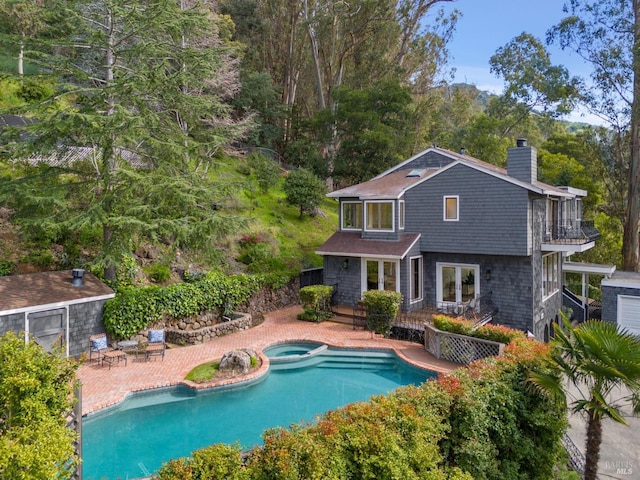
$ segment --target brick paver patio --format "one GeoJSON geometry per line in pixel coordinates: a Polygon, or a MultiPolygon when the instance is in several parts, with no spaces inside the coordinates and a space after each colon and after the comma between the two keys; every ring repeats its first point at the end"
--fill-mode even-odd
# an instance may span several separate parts
{"type": "MultiPolygon", "coordinates": [[[[78,376],[82,384],[82,411],[84,415],[120,402],[131,392],[177,385],[185,382],[184,377],[196,366],[206,362],[220,359],[225,353],[238,348],[252,348],[260,353],[265,347],[281,341],[294,340],[306,340],[322,342],[332,346],[355,348],[377,348],[392,349],[403,359],[417,366],[439,372],[445,372],[457,367],[457,365],[437,359],[425,351],[423,346],[410,342],[372,337],[371,332],[360,329],[355,331],[350,324],[332,322],[314,323],[299,321],[295,316],[302,310],[298,305],[267,314],[263,323],[251,329],[222,337],[201,345],[171,348],[166,351],[164,361],[154,356],[146,363],[143,355],[129,357],[128,365],[115,363],[110,369],[97,363],[86,362],[78,369],[78,376]]],[[[248,378],[264,375],[268,368],[268,359],[262,354],[262,366],[248,378]]],[[[220,380],[207,386],[222,385],[236,380],[220,380]]]]}

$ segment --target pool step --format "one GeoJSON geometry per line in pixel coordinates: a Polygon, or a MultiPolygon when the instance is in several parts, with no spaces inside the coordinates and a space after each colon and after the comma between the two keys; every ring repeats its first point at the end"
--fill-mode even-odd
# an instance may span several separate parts
{"type": "Polygon", "coordinates": [[[319,368],[328,368],[351,369],[356,368],[368,370],[379,370],[388,365],[389,369],[393,369],[396,357],[391,351],[370,351],[335,349],[326,348],[317,349],[304,355],[295,355],[284,357],[271,358],[271,367],[275,369],[294,369],[315,366],[319,368]]]}

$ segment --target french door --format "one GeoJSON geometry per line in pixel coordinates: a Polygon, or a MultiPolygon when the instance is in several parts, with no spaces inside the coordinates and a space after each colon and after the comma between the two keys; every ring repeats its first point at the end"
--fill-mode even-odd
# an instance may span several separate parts
{"type": "Polygon", "coordinates": [[[479,265],[437,263],[437,300],[439,304],[454,305],[468,302],[479,295],[479,265]]]}
{"type": "Polygon", "coordinates": [[[362,290],[382,290],[399,291],[399,276],[398,274],[399,266],[397,261],[393,261],[377,259],[364,259],[363,262],[362,290]]]}

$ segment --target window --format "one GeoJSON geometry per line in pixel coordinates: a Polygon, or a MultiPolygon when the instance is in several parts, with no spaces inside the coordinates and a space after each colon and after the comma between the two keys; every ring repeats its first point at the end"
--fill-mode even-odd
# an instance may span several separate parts
{"type": "Polygon", "coordinates": [[[400,199],[399,204],[399,229],[404,229],[405,213],[405,201],[400,199]]]}
{"type": "Polygon", "coordinates": [[[421,256],[417,257],[410,258],[410,302],[412,303],[420,301],[422,299],[423,285],[423,276],[422,257],[421,256]]]}
{"type": "Polygon", "coordinates": [[[558,266],[558,254],[556,253],[543,256],[542,261],[542,276],[543,298],[546,298],[558,291],[559,286],[558,279],[559,275],[558,266]]]}
{"type": "Polygon", "coordinates": [[[384,202],[366,202],[366,230],[374,230],[393,231],[393,201],[386,201],[384,202]]]}
{"type": "Polygon", "coordinates": [[[459,217],[458,200],[458,196],[444,196],[444,221],[458,221],[459,217]]]}
{"type": "Polygon", "coordinates": [[[362,230],[362,202],[342,202],[342,229],[353,229],[362,230]]]}

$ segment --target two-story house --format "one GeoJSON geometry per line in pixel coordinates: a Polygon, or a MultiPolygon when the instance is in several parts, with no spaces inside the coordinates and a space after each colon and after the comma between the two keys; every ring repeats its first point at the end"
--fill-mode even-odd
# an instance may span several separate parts
{"type": "Polygon", "coordinates": [[[324,259],[324,283],[335,287],[334,302],[345,305],[356,305],[364,291],[372,289],[396,290],[403,294],[403,311],[422,309],[426,305],[445,309],[478,308],[483,298],[490,298],[497,311],[494,316],[495,322],[534,333],[539,339],[548,339],[552,321],[557,321],[562,304],[563,261],[572,253],[586,251],[592,247],[599,232],[581,218],[581,200],[588,192],[568,187],[554,187],[537,181],[537,151],[521,138],[517,147],[508,149],[507,168],[503,169],[464,154],[436,147],[430,148],[366,182],[332,192],[328,196],[339,201],[339,228],[317,251],[324,259]]]}

